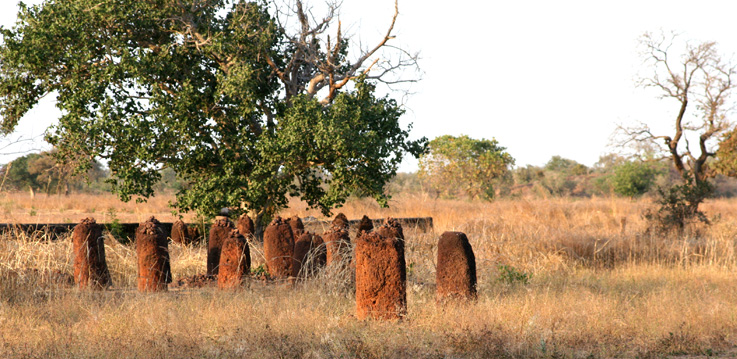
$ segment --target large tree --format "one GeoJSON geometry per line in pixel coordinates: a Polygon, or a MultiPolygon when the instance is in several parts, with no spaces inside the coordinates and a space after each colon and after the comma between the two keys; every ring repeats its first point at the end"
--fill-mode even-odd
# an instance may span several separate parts
{"type": "Polygon", "coordinates": [[[62,116],[47,137],[64,159],[101,158],[108,162],[114,192],[124,200],[149,198],[163,168],[174,169],[190,185],[177,193],[175,206],[184,211],[196,210],[208,215],[222,207],[244,206],[256,214],[258,225],[287,203],[289,195],[302,197],[310,206],[327,213],[355,190],[371,195],[385,205],[384,184],[394,175],[404,154],[420,155],[426,140],[410,141],[398,121],[404,110],[392,98],[376,96],[376,82],[414,81],[401,76],[401,69],[416,65],[416,57],[389,45],[398,13],[396,6],[386,34],[374,47],[353,49],[334,18],[338,7],[330,5],[324,18],[315,19],[300,0],[286,6],[242,0],[48,0],[33,8],[21,5],[15,28],[1,30],[3,43],[0,47],[0,110],[2,130],[9,133],[42,96],[55,93],[62,116]],[[397,49],[395,61],[381,61],[378,56],[386,49],[397,49]]]}
{"type": "Polygon", "coordinates": [[[672,130],[659,132],[653,129],[652,124],[659,120],[655,119],[651,122],[643,122],[636,126],[619,128],[621,144],[632,144],[640,148],[656,149],[652,160],[668,158],[680,174],[697,185],[706,181],[715,174],[709,166],[710,158],[715,156],[719,138],[733,127],[728,115],[734,109],[730,98],[737,85],[735,78],[737,69],[734,64],[722,59],[715,42],[696,42],[682,41],[677,34],[659,34],[645,33],[640,40],[644,60],[649,73],[639,79],[639,86],[655,89],[659,97],[674,104],[673,116],[670,120],[672,130]]]}

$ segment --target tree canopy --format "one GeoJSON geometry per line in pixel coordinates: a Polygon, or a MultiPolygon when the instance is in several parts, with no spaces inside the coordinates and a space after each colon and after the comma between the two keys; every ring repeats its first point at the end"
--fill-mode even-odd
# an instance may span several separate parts
{"type": "Polygon", "coordinates": [[[429,142],[427,153],[420,157],[420,176],[428,186],[444,197],[454,197],[460,195],[476,198],[490,199],[494,197],[494,181],[505,175],[514,163],[512,156],[506,152],[506,148],[500,146],[495,139],[488,140],[486,139],[476,140],[465,135],[457,137],[449,135],[445,135],[436,138],[429,142]]]}
{"type": "Polygon", "coordinates": [[[290,11],[297,23],[291,25],[278,17],[278,6],[264,2],[217,0],[117,0],[102,2],[95,0],[46,1],[39,6],[20,6],[16,27],[0,29],[3,42],[0,48],[0,113],[2,130],[7,134],[44,95],[55,94],[62,116],[47,137],[63,159],[78,163],[81,171],[91,162],[74,160],[80,158],[101,158],[110,165],[112,190],[126,201],[137,195],[140,200],[151,196],[164,168],[172,168],[188,185],[177,193],[175,206],[184,211],[197,210],[207,215],[220,208],[242,206],[256,213],[259,221],[287,205],[288,195],[297,196],[324,212],[343,203],[351,191],[360,190],[387,204],[383,186],[395,174],[404,154],[420,155],[427,140],[410,141],[408,132],[398,122],[404,111],[393,98],[376,96],[376,82],[414,79],[386,79],[406,66],[416,66],[416,58],[400,50],[397,62],[380,61],[376,56],[392,38],[397,9],[386,34],[373,49],[351,49],[338,24],[335,37],[326,36],[338,8],[330,5],[326,16],[316,21],[298,0],[290,11]]]}

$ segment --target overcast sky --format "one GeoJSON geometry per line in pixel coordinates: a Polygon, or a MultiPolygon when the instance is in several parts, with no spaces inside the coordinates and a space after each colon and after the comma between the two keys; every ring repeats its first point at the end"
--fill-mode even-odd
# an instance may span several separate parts
{"type": "MultiPolygon", "coordinates": [[[[400,0],[395,44],[421,53],[422,81],[412,87],[413,94],[405,102],[407,112],[403,119],[404,123],[413,123],[412,136],[433,138],[445,134],[459,135],[466,134],[475,138],[496,138],[517,161],[518,166],[543,164],[556,154],[591,166],[601,155],[613,151],[607,145],[616,124],[640,121],[667,126],[677,109],[677,104],[657,99],[655,93],[635,87],[636,76],[644,70],[637,46],[638,37],[646,31],[679,31],[684,39],[718,42],[721,53],[728,57],[737,52],[735,25],[736,1],[622,1],[612,2],[590,1],[440,1],[400,0]]],[[[367,45],[380,39],[393,13],[393,0],[344,0],[341,21],[349,33],[367,45]]],[[[58,116],[51,99],[46,99],[25,117],[18,128],[16,136],[39,137],[58,116]]],[[[0,5],[0,26],[11,26],[16,18],[17,0],[1,0],[0,5]]],[[[413,172],[417,167],[416,161],[405,161],[400,170],[413,172]]],[[[7,162],[11,157],[0,157],[0,162],[7,162]]],[[[41,0],[28,0],[29,5],[41,0]]]]}

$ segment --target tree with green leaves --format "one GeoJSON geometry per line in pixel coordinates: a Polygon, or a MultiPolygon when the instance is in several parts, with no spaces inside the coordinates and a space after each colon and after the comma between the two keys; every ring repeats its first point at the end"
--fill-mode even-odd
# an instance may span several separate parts
{"type": "Polygon", "coordinates": [[[656,176],[665,172],[663,168],[659,168],[658,163],[634,162],[628,161],[614,167],[614,172],[611,178],[611,184],[613,192],[622,196],[633,197],[641,196],[649,191],[654,184],[656,176]]]}
{"type": "Polygon", "coordinates": [[[456,137],[449,135],[444,135],[436,138],[429,142],[427,154],[421,155],[419,165],[420,169],[419,174],[428,187],[440,196],[447,197],[465,196],[476,199],[492,199],[495,194],[494,184],[508,172],[514,161],[511,155],[506,152],[506,148],[499,146],[498,142],[494,139],[489,140],[485,139],[477,140],[464,135],[456,137]]]}
{"type": "Polygon", "coordinates": [[[2,130],[7,134],[42,97],[55,93],[62,116],[46,137],[56,148],[61,159],[77,163],[80,171],[90,164],[77,158],[102,158],[110,165],[112,190],[124,201],[151,197],[165,167],[173,169],[187,184],[176,195],[175,208],[211,215],[221,207],[242,207],[255,213],[258,227],[288,203],[288,196],[297,196],[327,214],[356,190],[371,195],[384,206],[388,200],[383,187],[392,176],[406,153],[417,156],[424,150],[425,139],[411,141],[398,121],[404,110],[394,99],[376,95],[376,83],[397,83],[417,80],[405,77],[404,68],[416,68],[416,57],[390,44],[398,12],[396,7],[387,32],[372,48],[352,48],[336,22],[337,5],[329,5],[326,17],[317,20],[301,0],[286,9],[263,1],[227,0],[75,0],[61,1],[47,0],[39,6],[21,6],[15,27],[0,29],[0,113],[2,130]],[[390,61],[381,61],[379,55],[388,50],[396,50],[390,61]]]}

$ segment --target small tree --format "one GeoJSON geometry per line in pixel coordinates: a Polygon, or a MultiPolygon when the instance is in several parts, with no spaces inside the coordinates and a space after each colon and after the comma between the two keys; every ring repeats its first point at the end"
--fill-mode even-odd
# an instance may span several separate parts
{"type": "Polygon", "coordinates": [[[632,197],[641,196],[650,190],[654,182],[657,175],[661,172],[653,166],[647,163],[639,162],[626,162],[615,167],[611,180],[612,190],[617,194],[623,196],[632,197]]]}
{"type": "Polygon", "coordinates": [[[457,137],[449,135],[444,135],[429,142],[428,152],[420,157],[419,174],[428,187],[440,195],[447,197],[453,197],[461,195],[471,198],[490,199],[494,197],[494,182],[506,174],[514,163],[512,156],[505,152],[506,148],[499,146],[495,139],[488,140],[486,139],[476,140],[465,135],[457,137]]]}

